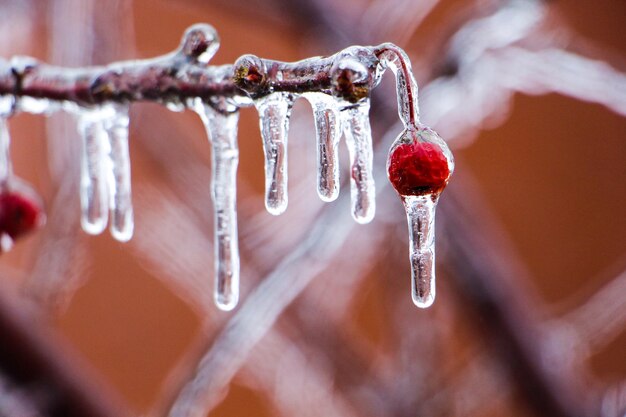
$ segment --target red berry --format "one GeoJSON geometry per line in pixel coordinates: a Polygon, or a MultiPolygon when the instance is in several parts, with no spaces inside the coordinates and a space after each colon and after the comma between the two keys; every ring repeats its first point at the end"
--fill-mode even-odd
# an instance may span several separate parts
{"type": "Polygon", "coordinates": [[[448,161],[440,147],[433,143],[415,141],[411,143],[403,143],[393,148],[389,157],[388,168],[388,175],[391,182],[398,193],[403,196],[414,195],[439,194],[446,185],[450,174],[450,169],[448,161]]]}
{"type": "Polygon", "coordinates": [[[43,215],[41,207],[34,201],[22,194],[12,191],[5,190],[0,193],[0,233],[9,235],[13,240],[35,229],[41,224],[43,215]]]}

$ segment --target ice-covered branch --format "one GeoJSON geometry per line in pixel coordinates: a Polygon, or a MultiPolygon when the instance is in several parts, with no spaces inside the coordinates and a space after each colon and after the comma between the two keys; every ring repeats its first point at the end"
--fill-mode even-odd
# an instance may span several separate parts
{"type": "MultiPolygon", "coordinates": [[[[287,209],[287,140],[291,110],[296,99],[303,95],[314,107],[318,147],[318,192],[324,201],[337,199],[339,178],[337,147],[342,130],[349,151],[352,215],[358,223],[369,223],[375,215],[372,139],[369,118],[370,94],[389,66],[396,76],[399,115],[405,129],[394,147],[403,157],[390,165],[392,182],[403,198],[409,196],[432,200],[427,210],[419,210],[407,218],[411,224],[428,225],[428,239],[411,239],[414,291],[414,300],[419,307],[428,307],[434,299],[434,235],[432,231],[436,200],[452,173],[453,159],[445,143],[436,134],[419,123],[417,88],[407,55],[395,45],[388,43],[375,47],[351,46],[329,57],[315,57],[292,63],[268,60],[245,54],[232,65],[208,66],[219,45],[218,33],[208,24],[196,24],[186,31],[178,49],[167,55],[149,60],[119,62],[103,67],[68,69],[41,64],[31,58],[17,57],[8,62],[0,62],[0,95],[6,109],[0,116],[6,117],[15,112],[47,113],[60,109],[74,113],[78,120],[78,129],[83,140],[80,185],[83,229],[90,234],[101,234],[111,217],[111,233],[120,241],[129,241],[133,232],[129,152],[128,147],[129,103],[135,101],[156,101],[175,111],[188,107],[199,113],[204,123],[213,149],[212,197],[215,208],[216,304],[227,311],[235,307],[238,299],[239,264],[235,195],[236,173],[238,163],[237,128],[239,108],[254,105],[258,111],[265,158],[265,205],[269,213],[279,215],[287,209]]],[[[418,227],[410,226],[411,236],[418,234],[418,227]]]]}
{"type": "Polygon", "coordinates": [[[175,107],[186,104],[189,99],[199,98],[207,102],[222,98],[228,98],[237,106],[252,104],[250,97],[257,98],[277,92],[299,94],[307,92],[325,92],[354,103],[367,96],[374,83],[373,74],[378,61],[373,54],[373,48],[361,47],[352,47],[331,56],[312,58],[293,63],[288,63],[259,58],[251,55],[242,56],[234,65],[211,66],[207,64],[219,47],[219,39],[214,29],[208,24],[198,24],[189,28],[185,33],[178,49],[169,54],[152,59],[117,62],[101,67],[67,68],[49,65],[27,57],[15,57],[9,61],[0,60],[0,95],[9,95],[21,98],[16,103],[17,107],[24,111],[36,113],[53,110],[52,104],[77,104],[83,106],[91,106],[112,102],[155,101],[175,107]],[[353,80],[346,76],[340,65],[348,57],[356,60],[367,70],[366,77],[353,80]]]}

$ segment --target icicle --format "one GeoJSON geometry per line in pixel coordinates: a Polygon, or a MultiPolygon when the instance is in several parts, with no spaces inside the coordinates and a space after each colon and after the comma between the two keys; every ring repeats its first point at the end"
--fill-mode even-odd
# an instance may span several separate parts
{"type": "Polygon", "coordinates": [[[260,126],[265,155],[265,203],[267,211],[274,215],[282,214],[286,209],[288,204],[287,189],[287,139],[290,115],[294,100],[293,94],[285,93],[274,93],[254,102],[260,116],[260,126]]]}
{"type": "Polygon", "coordinates": [[[10,137],[7,124],[7,120],[4,116],[0,115],[0,188],[3,188],[9,181],[12,176],[12,166],[10,156],[10,137]]]}
{"type": "MultiPolygon", "coordinates": [[[[211,194],[214,206],[214,264],[215,276],[214,299],[218,308],[225,311],[234,310],[239,298],[239,282],[240,266],[238,238],[236,195],[236,177],[239,158],[237,139],[237,131],[239,115],[237,107],[231,105],[224,99],[217,103],[215,108],[198,98],[188,103],[200,116],[205,126],[212,149],[212,167],[211,194]]],[[[183,41],[182,51],[188,56],[193,57],[199,63],[206,66],[219,47],[219,39],[214,29],[208,25],[196,25],[187,31],[183,41]]]]}
{"type": "Polygon", "coordinates": [[[240,265],[238,239],[236,199],[236,177],[239,155],[237,140],[238,111],[221,112],[206,104],[195,106],[205,125],[212,147],[212,174],[211,189],[214,206],[215,270],[215,287],[214,296],[216,304],[221,310],[228,311],[233,309],[238,302],[239,294],[239,273],[240,265]]]}
{"type": "Polygon", "coordinates": [[[341,132],[340,119],[340,115],[336,100],[332,96],[322,93],[308,93],[303,95],[311,104],[313,108],[317,140],[317,156],[318,160],[317,179],[317,186],[318,194],[322,200],[327,202],[334,201],[339,195],[340,180],[339,175],[338,146],[341,132]]]}
{"type": "Polygon", "coordinates": [[[415,305],[421,308],[427,308],[434,302],[435,294],[435,237],[434,226],[436,203],[430,196],[406,196],[402,198],[406,212],[409,232],[409,251],[412,274],[411,284],[412,290],[412,298],[415,305]]]}
{"type": "Polygon", "coordinates": [[[108,219],[108,182],[107,178],[109,159],[109,145],[101,108],[94,110],[83,110],[79,115],[78,127],[83,143],[81,167],[80,195],[81,203],[81,224],[85,232],[92,234],[100,234],[106,227],[108,219]]]}
{"type": "MultiPolygon", "coordinates": [[[[10,156],[10,137],[7,124],[7,120],[4,116],[0,115],[0,199],[4,200],[3,197],[12,176],[12,168],[10,156]]],[[[8,252],[13,247],[13,239],[4,230],[0,230],[0,253],[8,252]]],[[[0,205],[0,229],[4,229],[3,220],[5,210],[0,205]]],[[[2,113],[8,115],[9,111],[5,112],[2,113]]],[[[4,97],[0,97],[1,101],[4,97]]],[[[0,103],[0,107],[3,107],[0,103]]]]}
{"type": "Polygon", "coordinates": [[[8,113],[1,102],[0,104],[0,253],[9,251],[12,247],[15,240],[25,234],[45,224],[45,215],[43,211],[43,205],[40,198],[29,184],[14,178],[10,156],[10,137],[6,119],[8,113]]]}
{"type": "Polygon", "coordinates": [[[369,99],[364,99],[357,105],[344,109],[341,113],[344,132],[349,153],[351,178],[350,176],[352,211],[353,218],[358,222],[364,224],[370,222],[375,214],[375,187],[373,179],[373,156],[371,130],[369,120],[369,99]]]}
{"type": "Polygon", "coordinates": [[[107,164],[108,173],[107,177],[109,197],[110,221],[110,230],[113,237],[119,241],[124,242],[128,241],[132,236],[134,228],[133,213],[131,194],[131,172],[128,139],[129,120],[128,113],[128,106],[116,106],[105,122],[105,127],[108,138],[109,148],[109,164],[107,164]]]}
{"type": "Polygon", "coordinates": [[[392,44],[384,44],[379,47],[380,73],[388,66],[395,73],[399,116],[404,125],[405,129],[393,143],[388,158],[388,174],[390,181],[401,197],[407,214],[410,242],[410,257],[412,273],[412,300],[419,308],[428,308],[435,300],[435,214],[438,197],[445,187],[454,169],[454,159],[447,145],[436,132],[419,123],[418,88],[411,71],[410,62],[404,51],[392,44]]]}

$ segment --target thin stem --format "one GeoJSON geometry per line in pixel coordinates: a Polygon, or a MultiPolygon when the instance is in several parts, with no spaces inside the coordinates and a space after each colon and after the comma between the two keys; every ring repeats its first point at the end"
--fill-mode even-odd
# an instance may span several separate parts
{"type": "Polygon", "coordinates": [[[419,120],[418,87],[413,75],[409,58],[402,49],[391,43],[385,43],[375,49],[375,53],[383,65],[391,68],[396,78],[398,109],[400,118],[407,129],[418,126],[419,120]]]}

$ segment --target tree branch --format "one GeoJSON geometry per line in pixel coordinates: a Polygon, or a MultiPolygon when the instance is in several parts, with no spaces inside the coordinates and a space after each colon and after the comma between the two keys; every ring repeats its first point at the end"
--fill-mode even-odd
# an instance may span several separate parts
{"type": "Polygon", "coordinates": [[[368,95],[375,82],[374,74],[379,61],[375,54],[376,47],[349,47],[329,57],[317,57],[291,63],[262,59],[252,55],[244,55],[232,65],[211,66],[207,64],[219,47],[219,39],[214,29],[208,24],[195,24],[186,31],[178,49],[169,54],[149,60],[116,62],[103,67],[89,67],[72,69],[44,64],[27,57],[15,57],[9,62],[0,59],[0,95],[7,95],[36,101],[16,100],[15,106],[29,112],[38,113],[51,110],[49,104],[65,104],[64,109],[73,109],[73,105],[90,106],[111,102],[154,101],[175,106],[188,104],[190,99],[198,98],[205,102],[213,102],[226,97],[237,107],[252,104],[250,98],[258,98],[276,92],[284,92],[298,94],[309,92],[324,92],[354,103],[368,95]],[[367,69],[367,76],[354,78],[345,75],[346,68],[339,64],[345,60],[356,60],[367,69]]]}

